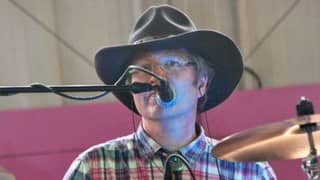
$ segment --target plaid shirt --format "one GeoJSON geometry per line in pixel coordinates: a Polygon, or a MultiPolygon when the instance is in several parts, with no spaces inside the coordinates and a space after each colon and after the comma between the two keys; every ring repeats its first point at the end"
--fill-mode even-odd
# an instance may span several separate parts
{"type": "MultiPolygon", "coordinates": [[[[160,145],[156,143],[153,139],[146,134],[140,125],[137,132],[128,136],[123,137],[92,147],[80,155],[74,161],[65,175],[64,180],[72,179],[77,180],[81,179],[86,180],[92,179],[96,180],[113,179],[164,179],[164,174],[166,174],[165,179],[188,179],[192,179],[190,172],[182,159],[176,158],[171,158],[167,160],[169,153],[162,149],[160,145]]],[[[197,126],[199,134],[196,139],[186,146],[180,149],[178,153],[189,165],[196,179],[233,179],[238,180],[242,179],[251,180],[268,180],[277,179],[271,167],[266,163],[236,163],[218,160],[211,155],[211,151],[217,141],[206,137],[202,128],[197,126]]]]}

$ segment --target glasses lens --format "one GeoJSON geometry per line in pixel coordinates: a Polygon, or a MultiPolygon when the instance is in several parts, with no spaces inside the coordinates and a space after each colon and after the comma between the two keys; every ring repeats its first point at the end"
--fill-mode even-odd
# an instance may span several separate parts
{"type": "MultiPolygon", "coordinates": [[[[179,71],[180,70],[186,66],[194,64],[192,62],[188,61],[183,58],[179,56],[166,56],[161,58],[161,63],[143,64],[137,65],[145,69],[154,73],[155,73],[157,72],[155,71],[160,69],[166,72],[166,73],[170,73],[175,71],[179,71]]],[[[146,73],[140,70],[135,69],[130,71],[131,77],[142,78],[148,77],[150,76],[146,73]]]]}

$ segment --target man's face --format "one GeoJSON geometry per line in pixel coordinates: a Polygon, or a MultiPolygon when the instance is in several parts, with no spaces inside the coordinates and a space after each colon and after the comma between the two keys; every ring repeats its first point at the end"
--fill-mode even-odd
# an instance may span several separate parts
{"type": "MultiPolygon", "coordinates": [[[[133,94],[135,105],[141,116],[147,119],[159,120],[163,119],[163,120],[182,117],[196,111],[198,99],[200,96],[194,65],[191,64],[186,51],[182,50],[165,50],[163,51],[147,52],[136,55],[132,64],[140,66],[150,70],[168,82],[175,93],[175,100],[173,105],[169,107],[163,107],[157,104],[156,99],[156,92],[152,91],[138,94],[133,94]]],[[[131,82],[141,82],[155,85],[159,83],[157,79],[144,73],[138,72],[132,74],[131,78],[131,82]]]]}

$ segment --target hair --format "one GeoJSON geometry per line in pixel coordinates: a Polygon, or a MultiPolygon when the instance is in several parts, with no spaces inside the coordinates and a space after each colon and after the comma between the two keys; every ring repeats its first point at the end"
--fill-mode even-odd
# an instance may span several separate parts
{"type": "Polygon", "coordinates": [[[186,50],[186,51],[188,54],[191,61],[195,63],[196,76],[195,83],[196,87],[204,76],[205,77],[207,78],[206,92],[200,97],[198,101],[197,108],[198,113],[201,112],[202,108],[203,108],[207,101],[207,89],[210,85],[214,76],[214,70],[213,65],[208,63],[204,58],[196,53],[186,50]]]}

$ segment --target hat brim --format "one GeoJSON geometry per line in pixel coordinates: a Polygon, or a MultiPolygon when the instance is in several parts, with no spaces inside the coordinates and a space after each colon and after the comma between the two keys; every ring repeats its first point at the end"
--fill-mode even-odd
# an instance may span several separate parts
{"type": "MultiPolygon", "coordinates": [[[[135,53],[143,50],[148,51],[185,48],[201,56],[206,60],[207,64],[213,67],[215,73],[211,83],[207,88],[207,100],[201,111],[202,112],[206,111],[218,105],[228,98],[236,87],[241,78],[243,71],[242,57],[239,49],[233,41],[225,35],[219,32],[206,30],[199,30],[181,34],[177,36],[149,41],[144,43],[127,45],[112,47],[106,47],[97,51],[95,58],[95,65],[98,76],[105,84],[114,84],[125,70],[126,69],[135,53]]],[[[133,102],[133,98],[129,92],[114,92],[113,94],[127,107],[136,113],[139,114],[133,102]]]]}

